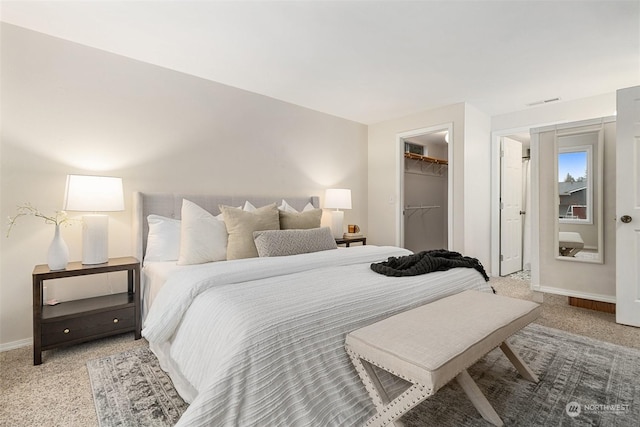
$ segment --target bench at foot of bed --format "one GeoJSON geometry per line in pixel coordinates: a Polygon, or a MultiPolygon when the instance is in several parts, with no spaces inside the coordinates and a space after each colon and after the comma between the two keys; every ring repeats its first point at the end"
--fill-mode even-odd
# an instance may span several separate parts
{"type": "Polygon", "coordinates": [[[376,407],[377,413],[367,421],[366,426],[402,425],[396,420],[455,378],[484,419],[498,426],[504,425],[501,419],[466,370],[490,351],[499,346],[524,378],[534,382],[538,381],[537,377],[512,349],[506,339],[537,318],[541,310],[539,305],[530,301],[520,300],[478,291],[466,291],[399,314],[347,334],[345,346],[357,371],[376,407]],[[395,399],[390,399],[375,372],[373,365],[385,370],[411,383],[410,387],[395,399]]]}

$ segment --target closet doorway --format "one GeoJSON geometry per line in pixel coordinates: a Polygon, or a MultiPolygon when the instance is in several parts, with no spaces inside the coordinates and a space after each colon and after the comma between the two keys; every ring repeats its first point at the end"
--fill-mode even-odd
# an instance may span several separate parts
{"type": "Polygon", "coordinates": [[[437,249],[449,249],[452,234],[450,216],[451,196],[452,186],[450,182],[452,157],[452,125],[446,124],[409,132],[399,135],[399,142],[401,154],[401,215],[401,246],[415,252],[437,249]]]}

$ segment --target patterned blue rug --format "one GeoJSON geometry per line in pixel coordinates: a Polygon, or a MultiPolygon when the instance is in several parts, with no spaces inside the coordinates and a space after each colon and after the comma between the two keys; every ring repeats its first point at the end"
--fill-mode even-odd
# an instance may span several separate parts
{"type": "MultiPolygon", "coordinates": [[[[507,426],[603,426],[638,427],[640,418],[640,351],[599,341],[534,324],[530,325],[510,338],[511,345],[539,377],[540,382],[535,384],[523,379],[498,348],[467,370],[507,426]]],[[[168,377],[160,368],[156,358],[146,347],[87,362],[100,427],[123,426],[173,426],[188,406],[178,395],[168,377]]],[[[485,426],[489,425],[478,413],[460,387],[454,380],[401,419],[407,427],[444,426],[485,426]]]]}

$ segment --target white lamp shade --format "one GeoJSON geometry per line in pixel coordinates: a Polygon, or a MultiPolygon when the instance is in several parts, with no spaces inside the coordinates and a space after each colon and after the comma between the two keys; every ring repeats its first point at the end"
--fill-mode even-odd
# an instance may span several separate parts
{"type": "Polygon", "coordinates": [[[114,177],[76,175],[68,175],[65,195],[64,210],[74,211],[97,212],[101,212],[120,211],[124,210],[124,203],[122,179],[114,177]]]}
{"type": "Polygon", "coordinates": [[[328,209],[352,209],[351,198],[351,189],[327,189],[325,195],[324,207],[328,209]]]}
{"type": "MultiPolygon", "coordinates": [[[[75,175],[68,175],[65,194],[64,210],[90,212],[108,212],[124,210],[124,203],[122,179],[114,177],[75,175]]],[[[83,215],[83,248],[82,264],[99,264],[108,262],[108,216],[103,214],[83,215]]]]}

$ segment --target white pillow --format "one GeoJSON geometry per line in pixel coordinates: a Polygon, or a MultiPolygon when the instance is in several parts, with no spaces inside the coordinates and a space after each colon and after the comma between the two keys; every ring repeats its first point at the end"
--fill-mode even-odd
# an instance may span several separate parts
{"type": "Polygon", "coordinates": [[[245,201],[245,203],[242,209],[243,211],[248,212],[255,212],[257,208],[248,201],[245,201]]]}
{"type": "MultiPolygon", "coordinates": [[[[277,208],[281,211],[292,213],[298,213],[298,211],[287,203],[283,198],[281,205],[277,208]]],[[[302,212],[304,212],[315,209],[315,208],[311,203],[307,203],[302,212]]]]}
{"type": "Polygon", "coordinates": [[[209,262],[226,260],[227,234],[225,223],[214,216],[196,204],[185,199],[183,199],[181,214],[182,219],[180,245],[180,252],[178,260],[179,265],[199,264],[209,262]]]}
{"type": "Polygon", "coordinates": [[[153,214],[147,217],[149,229],[147,240],[146,251],[144,258],[145,261],[178,261],[180,250],[181,221],[176,219],[169,218],[153,214]]]}

